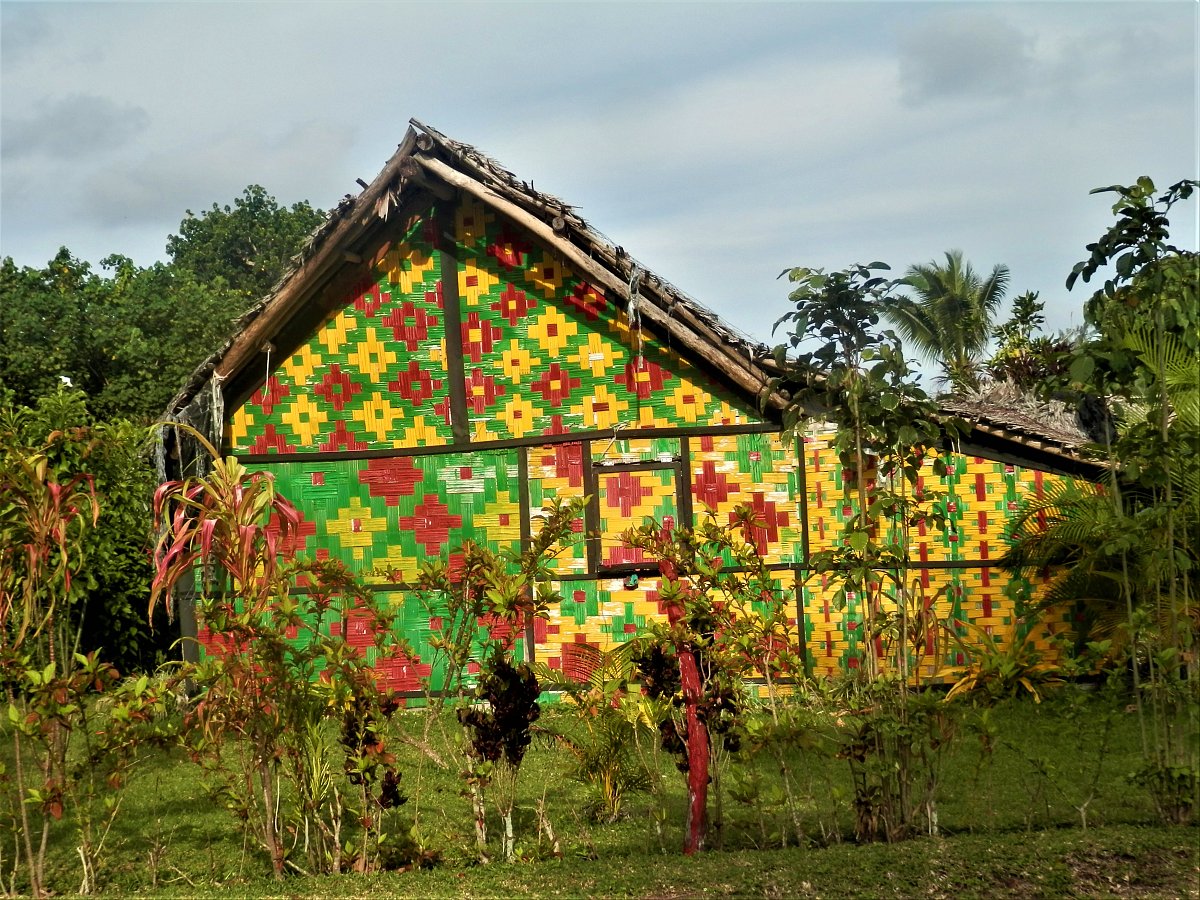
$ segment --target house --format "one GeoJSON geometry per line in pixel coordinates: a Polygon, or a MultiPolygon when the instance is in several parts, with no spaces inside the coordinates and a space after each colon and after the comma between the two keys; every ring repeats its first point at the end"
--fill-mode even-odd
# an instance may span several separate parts
{"type": "MultiPolygon", "coordinates": [[[[532,518],[548,497],[592,496],[576,542],[558,563],[563,601],[525,634],[523,652],[555,668],[569,663],[583,646],[604,648],[625,640],[660,613],[654,567],[616,536],[650,516],[663,523],[691,523],[707,509],[724,521],[739,503],[753,505],[761,525],[756,539],[786,586],[801,585],[792,617],[793,637],[812,671],[831,673],[861,664],[861,608],[834,609],[827,586],[804,578],[808,555],[837,541],[850,510],[839,465],[819,432],[789,443],[778,436],[782,398],[770,389],[776,370],[767,348],[741,335],[591,228],[569,205],[532,187],[474,149],[414,120],[396,154],[361,195],[346,198],[314,236],[290,272],[178,395],[167,418],[194,424],[253,469],[267,469],[304,516],[304,553],[340,558],[371,582],[377,597],[400,608],[417,658],[387,674],[395,688],[414,691],[424,670],[418,658],[437,624],[408,589],[423,559],[449,553],[467,538],[497,550],[529,541],[532,518]]],[[[981,416],[958,450],[947,483],[949,532],[917,536],[918,577],[931,596],[943,587],[938,616],[979,624],[1002,636],[1016,627],[1009,575],[996,568],[1005,518],[1025,492],[1042,490],[1046,479],[1083,472],[1069,434],[1048,435],[981,416]]],[[[186,469],[200,457],[180,430],[171,451],[186,469]]]]}

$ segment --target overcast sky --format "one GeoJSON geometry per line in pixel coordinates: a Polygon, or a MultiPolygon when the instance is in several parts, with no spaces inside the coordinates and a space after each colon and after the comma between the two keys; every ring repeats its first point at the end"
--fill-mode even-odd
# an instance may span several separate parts
{"type": "MultiPolygon", "coordinates": [[[[1197,174],[1197,4],[1191,1],[1118,3],[484,3],[2,3],[0,94],[0,254],[41,268],[62,245],[92,262],[119,252],[145,266],[159,259],[185,212],[232,201],[247,184],[260,183],[284,203],[305,199],[325,209],[380,171],[414,116],[492,155],[523,178],[579,207],[590,223],[647,265],[756,338],[770,341],[772,324],[786,309],[787,285],[775,278],[787,266],[839,267],[879,259],[899,270],[960,247],[978,270],[1003,262],[1012,270],[1011,294],[1040,290],[1052,329],[1078,324],[1085,291],[1065,292],[1064,277],[1111,220],[1111,201],[1088,190],[1150,174],[1160,188],[1197,174]]],[[[1197,245],[1197,203],[1176,215],[1174,238],[1189,248],[1197,245]]]]}

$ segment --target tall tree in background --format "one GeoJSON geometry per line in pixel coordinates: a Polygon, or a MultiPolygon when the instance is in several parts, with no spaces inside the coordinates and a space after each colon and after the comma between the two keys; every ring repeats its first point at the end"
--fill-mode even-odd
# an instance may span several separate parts
{"type": "MultiPolygon", "coordinates": [[[[16,404],[0,389],[0,546],[9,541],[8,550],[19,550],[16,568],[8,573],[20,585],[26,584],[35,561],[14,526],[28,510],[21,503],[22,473],[28,477],[30,460],[41,460],[38,477],[59,485],[73,484],[86,489],[87,498],[96,503],[98,515],[94,525],[73,533],[70,555],[75,577],[55,587],[62,606],[53,629],[60,660],[69,659],[74,650],[85,654],[97,650],[123,673],[150,668],[170,652],[170,633],[164,615],[153,633],[146,620],[146,605],[152,572],[150,557],[152,542],[150,503],[157,478],[146,460],[150,439],[149,429],[126,421],[98,422],[90,412],[83,392],[59,386],[28,407],[16,404]]],[[[63,504],[63,513],[84,513],[63,504]]],[[[49,659],[34,659],[42,667],[49,659]]],[[[47,502],[57,500],[51,490],[47,502]]],[[[53,556],[48,562],[66,562],[53,556]]]]}
{"type": "Polygon", "coordinates": [[[207,283],[219,277],[232,289],[254,299],[262,297],[273,287],[310,234],[324,219],[324,213],[304,201],[294,203],[290,208],[281,205],[260,185],[249,185],[231,205],[214,205],[198,215],[187,209],[178,234],[168,236],[166,248],[175,266],[191,273],[198,282],[207,283]]]}
{"type": "Polygon", "coordinates": [[[1086,336],[1086,326],[1049,335],[1039,334],[1045,319],[1043,315],[1044,303],[1040,301],[1038,292],[1026,292],[1013,299],[1010,318],[996,327],[992,333],[998,344],[986,366],[987,374],[996,382],[1007,382],[1026,394],[1040,394],[1051,396],[1061,392],[1074,349],[1082,344],[1086,336]]]}
{"type": "Polygon", "coordinates": [[[0,262],[0,388],[11,390],[14,403],[31,406],[65,380],[85,393],[91,412],[101,421],[122,417],[147,420],[157,417],[186,378],[229,335],[235,319],[273,286],[323,215],[306,201],[282,208],[261,186],[251,185],[231,206],[216,206],[198,216],[189,211],[166,246],[174,262],[139,268],[129,258],[116,254],[101,261],[102,274],[64,248],[44,268],[18,267],[10,257],[0,262]]]}
{"type": "Polygon", "coordinates": [[[992,320],[1005,295],[1009,280],[1009,269],[1003,265],[996,265],[988,277],[982,278],[964,258],[960,250],[946,251],[944,265],[935,261],[910,267],[899,283],[912,289],[916,297],[893,296],[883,308],[884,314],[898,330],[902,338],[915,346],[920,353],[941,366],[945,379],[953,390],[974,389],[980,387],[980,370],[982,357],[992,333],[992,320]]]}
{"type": "Polygon", "coordinates": [[[17,267],[10,258],[0,263],[0,384],[11,390],[14,402],[31,407],[65,380],[87,395],[90,409],[100,421],[122,418],[154,419],[198,364],[221,343],[245,301],[221,282],[202,286],[191,274],[161,263],[141,269],[125,256],[111,256],[102,261],[103,276],[63,248],[45,268],[17,267]]]}

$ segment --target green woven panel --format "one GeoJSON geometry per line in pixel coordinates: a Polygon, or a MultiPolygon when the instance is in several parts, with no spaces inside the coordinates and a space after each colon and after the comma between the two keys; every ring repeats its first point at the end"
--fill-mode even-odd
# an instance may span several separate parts
{"type": "MultiPolygon", "coordinates": [[[[378,667],[386,684],[396,690],[411,691],[425,690],[425,683],[435,692],[457,690],[457,684],[449,683],[445,655],[435,650],[431,643],[432,638],[447,636],[453,628],[445,604],[437,597],[422,597],[411,591],[379,591],[376,596],[379,602],[388,604],[397,624],[395,636],[407,649],[385,665],[378,667]]],[[[473,628],[471,659],[462,675],[464,684],[472,684],[479,671],[478,659],[482,658],[487,643],[492,640],[501,640],[512,645],[516,659],[524,658],[526,640],[522,631],[513,632],[504,622],[477,622],[473,628]]]]}
{"type": "Polygon", "coordinates": [[[424,559],[449,556],[467,538],[497,551],[520,546],[520,494],[515,450],[387,459],[311,461],[271,464],[279,489],[302,510],[303,552],[318,558],[338,558],[359,574],[374,581],[412,581],[424,559]]]}

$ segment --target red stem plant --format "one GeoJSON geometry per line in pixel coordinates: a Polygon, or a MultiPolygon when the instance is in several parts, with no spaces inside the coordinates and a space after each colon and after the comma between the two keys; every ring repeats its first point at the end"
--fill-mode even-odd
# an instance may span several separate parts
{"type": "Polygon", "coordinates": [[[376,608],[372,598],[339,563],[298,560],[300,513],[279,494],[269,473],[252,473],[232,458],[215,459],[211,475],[161,485],[154,498],[154,512],[162,532],[157,548],[150,613],[180,579],[201,575],[197,618],[214,635],[212,653],[188,671],[200,694],[185,721],[185,738],[193,759],[218,781],[220,795],[265,851],[277,878],[286,871],[365,871],[382,864],[383,814],[402,803],[394,757],[387,749],[382,724],[399,703],[381,687],[363,649],[347,640],[352,624],[365,622],[378,661],[398,650],[390,617],[376,608]],[[345,780],[335,779],[325,757],[334,749],[324,736],[323,722],[337,719],[345,780]],[[280,794],[285,775],[292,780],[295,796],[280,794]],[[297,847],[310,869],[297,863],[297,847]]]}
{"type": "MultiPolygon", "coordinates": [[[[705,848],[709,830],[709,786],[720,772],[714,764],[721,750],[736,751],[740,745],[741,712],[747,697],[743,678],[757,672],[769,678],[780,673],[790,655],[780,650],[786,643],[785,619],[776,586],[753,539],[754,513],[746,506],[734,511],[734,525],[720,527],[710,518],[694,528],[668,530],[653,522],[622,534],[625,545],[641,549],[657,561],[662,581],[658,593],[668,624],[637,640],[647,646],[635,657],[644,690],[653,697],[670,697],[682,713],[682,730],[669,716],[660,727],[664,748],[677,755],[678,767],[686,773],[688,800],[683,852],[689,856],[705,848]]],[[[717,823],[720,819],[720,794],[717,790],[717,823]]]]}
{"type": "MultiPolygon", "coordinates": [[[[28,683],[43,688],[64,689],[77,661],[70,648],[57,647],[58,615],[70,592],[72,579],[80,563],[78,547],[85,526],[95,526],[101,511],[91,476],[78,473],[61,482],[45,449],[31,451],[5,442],[0,445],[0,626],[0,669],[7,684],[10,716],[16,716],[12,733],[20,827],[31,892],[36,897],[45,896],[44,864],[51,824],[63,816],[62,795],[67,774],[67,749],[71,732],[78,723],[81,706],[75,694],[55,706],[55,715],[43,718],[29,696],[15,693],[13,683],[28,683]],[[39,736],[44,750],[37,763],[43,790],[27,789],[23,734],[39,736]],[[41,835],[35,848],[29,808],[41,809],[41,835]]],[[[62,435],[55,432],[46,439],[47,447],[62,435]]]]}

